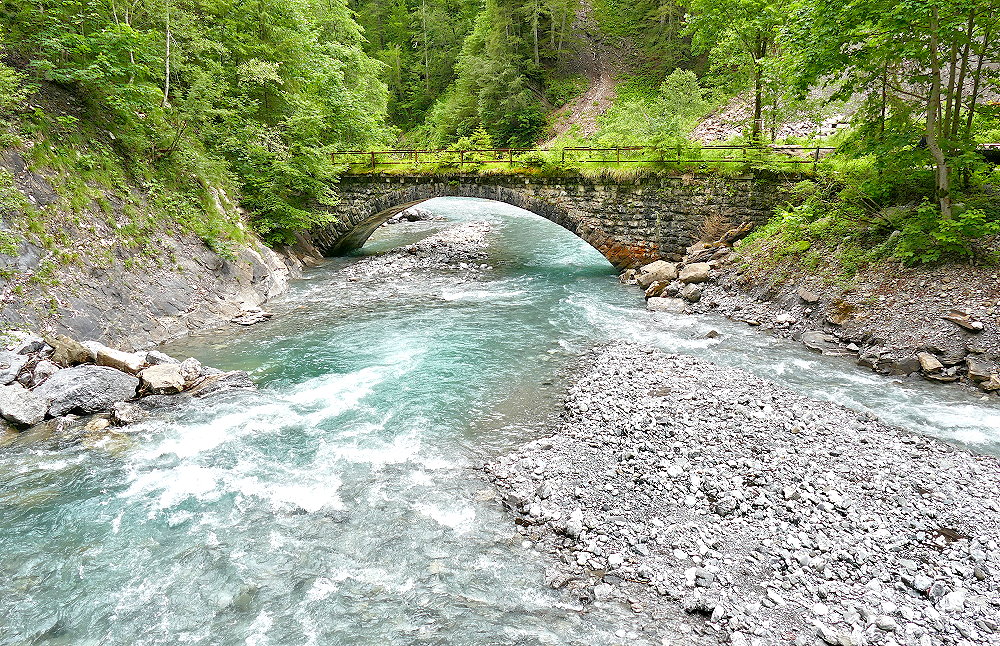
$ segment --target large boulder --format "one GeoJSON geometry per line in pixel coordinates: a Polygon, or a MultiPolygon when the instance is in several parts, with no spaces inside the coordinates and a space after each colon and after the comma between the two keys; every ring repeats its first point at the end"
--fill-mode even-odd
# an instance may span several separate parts
{"type": "Polygon", "coordinates": [[[811,330],[802,333],[800,340],[809,349],[828,356],[850,356],[854,354],[853,351],[840,345],[836,337],[831,334],[815,330],[811,330]]]}
{"type": "Polygon", "coordinates": [[[88,365],[63,369],[53,375],[44,383],[35,389],[34,393],[49,402],[48,412],[51,417],[60,416],[72,412],[78,412],[86,414],[109,412],[115,403],[134,399],[140,379],[109,367],[88,365]]]}
{"type": "Polygon", "coordinates": [[[199,361],[193,358],[188,358],[180,363],[180,372],[185,382],[190,385],[194,383],[205,374],[205,369],[199,361]]]}
{"type": "Polygon", "coordinates": [[[637,277],[637,281],[639,285],[645,288],[656,282],[660,282],[669,283],[677,278],[677,271],[676,264],[661,260],[657,260],[642,267],[637,277]]]}
{"type": "Polygon", "coordinates": [[[819,295],[809,290],[804,287],[800,286],[797,290],[797,294],[800,299],[805,302],[811,304],[817,303],[820,299],[819,295]]]}
{"type": "Polygon", "coordinates": [[[175,394],[184,390],[186,382],[181,369],[181,365],[176,363],[166,363],[146,368],[139,373],[140,380],[144,391],[151,394],[175,394]]]}
{"type": "Polygon", "coordinates": [[[707,281],[710,277],[711,267],[708,263],[694,263],[685,266],[680,272],[679,279],[685,283],[699,283],[707,281]]]}
{"type": "Polygon", "coordinates": [[[669,284],[661,281],[657,281],[649,285],[646,289],[644,295],[646,299],[660,296],[669,284]]]}
{"type": "Polygon", "coordinates": [[[18,384],[12,385],[0,385],[0,417],[16,425],[24,427],[31,426],[40,422],[44,419],[48,408],[48,402],[31,391],[24,388],[18,384]]]}
{"type": "Polygon", "coordinates": [[[647,300],[647,308],[651,311],[657,311],[675,313],[683,313],[687,304],[683,299],[675,298],[652,297],[647,300]]]}
{"type": "Polygon", "coordinates": [[[199,398],[232,390],[245,390],[257,388],[248,372],[242,371],[230,372],[208,375],[189,391],[192,396],[199,398]]]}
{"type": "Polygon", "coordinates": [[[995,367],[992,362],[984,358],[974,355],[970,355],[965,358],[968,369],[968,376],[972,381],[979,382],[988,381],[994,372],[995,367]]]}
{"type": "Polygon", "coordinates": [[[181,362],[163,353],[155,350],[146,352],[145,358],[147,365],[152,366],[164,364],[178,364],[181,362]]]}
{"type": "Polygon", "coordinates": [[[921,370],[925,373],[935,373],[943,370],[944,366],[938,358],[929,352],[924,351],[916,353],[916,357],[919,361],[921,370]]]}
{"type": "Polygon", "coordinates": [[[29,358],[27,356],[7,351],[0,351],[0,385],[6,385],[15,381],[18,375],[28,362],[29,358]]]}
{"type": "Polygon", "coordinates": [[[56,336],[46,337],[45,341],[52,347],[54,351],[50,359],[59,366],[67,367],[83,363],[91,363],[95,358],[91,350],[77,341],[65,335],[58,335],[56,336]]]}
{"type": "Polygon", "coordinates": [[[83,344],[91,351],[94,356],[97,365],[110,367],[129,374],[137,374],[146,364],[146,354],[130,353],[111,348],[99,343],[90,341],[83,344]]]}
{"type": "Polygon", "coordinates": [[[699,285],[691,283],[686,285],[680,290],[679,295],[682,298],[692,303],[698,302],[701,298],[704,289],[699,285]]]}

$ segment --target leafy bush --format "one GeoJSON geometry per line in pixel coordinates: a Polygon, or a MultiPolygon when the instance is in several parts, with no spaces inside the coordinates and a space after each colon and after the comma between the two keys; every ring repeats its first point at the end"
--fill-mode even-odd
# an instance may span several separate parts
{"type": "Polygon", "coordinates": [[[929,202],[925,202],[910,212],[900,223],[900,233],[894,255],[906,264],[932,263],[952,259],[970,259],[982,254],[979,247],[984,238],[1000,235],[1000,218],[988,216],[984,210],[972,208],[963,210],[950,219],[941,219],[939,210],[929,202]]]}
{"type": "Polygon", "coordinates": [[[700,118],[714,107],[716,100],[710,91],[700,86],[694,72],[678,69],[671,73],[653,93],[634,81],[620,94],[614,104],[598,121],[599,127],[596,139],[600,145],[619,146],[646,145],[668,148],[684,143],[700,118]]]}
{"type": "Polygon", "coordinates": [[[587,79],[581,76],[571,76],[571,77],[552,79],[548,81],[546,88],[546,97],[550,104],[556,107],[562,106],[583,93],[586,90],[588,83],[587,79]]]}

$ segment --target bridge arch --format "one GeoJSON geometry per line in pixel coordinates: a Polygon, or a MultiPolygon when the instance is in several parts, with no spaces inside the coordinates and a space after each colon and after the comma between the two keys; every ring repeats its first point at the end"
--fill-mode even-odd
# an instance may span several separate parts
{"type": "Polygon", "coordinates": [[[310,231],[306,237],[325,255],[339,255],[361,247],[379,225],[409,206],[437,197],[463,197],[487,199],[519,207],[558,224],[591,245],[619,270],[661,259],[680,259],[686,248],[701,237],[707,221],[719,226],[766,222],[795,178],[772,180],[755,177],[673,177],[652,175],[626,179],[584,177],[577,175],[554,177],[515,173],[481,174],[466,173],[419,175],[368,173],[343,175],[338,186],[340,201],[333,209],[338,220],[310,231]]]}
{"type": "Polygon", "coordinates": [[[337,210],[339,221],[320,231],[313,232],[312,240],[324,255],[341,255],[362,247],[379,226],[407,208],[438,197],[461,197],[487,199],[508,204],[525,210],[551,221],[568,230],[598,250],[615,268],[622,269],[635,263],[634,250],[615,241],[614,237],[586,221],[586,215],[574,209],[507,186],[461,182],[428,182],[401,186],[389,183],[370,195],[359,198],[356,189],[342,195],[341,203],[337,210]]]}

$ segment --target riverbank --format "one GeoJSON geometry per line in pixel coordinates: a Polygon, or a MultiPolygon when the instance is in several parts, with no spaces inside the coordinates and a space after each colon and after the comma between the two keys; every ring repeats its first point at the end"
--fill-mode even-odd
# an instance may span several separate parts
{"type": "Polygon", "coordinates": [[[517,517],[518,531],[549,557],[548,584],[595,603],[627,603],[661,633],[665,643],[813,643],[817,638],[828,644],[987,644],[1000,633],[995,617],[1000,603],[996,582],[1000,534],[1000,462],[882,424],[876,419],[834,404],[806,398],[746,372],[618,342],[590,354],[567,395],[562,422],[550,437],[536,440],[486,466],[487,473],[517,517]]]}
{"type": "Polygon", "coordinates": [[[859,269],[850,279],[822,266],[808,271],[795,258],[770,258],[765,243],[753,255],[730,243],[694,244],[681,263],[651,272],[641,270],[623,276],[623,281],[644,287],[647,297],[668,297],[648,301],[650,307],[724,316],[782,338],[795,339],[818,353],[843,357],[885,376],[918,376],[935,383],[962,383],[985,394],[1000,394],[1000,285],[995,267],[956,265],[910,268],[886,261],[859,269]]]}

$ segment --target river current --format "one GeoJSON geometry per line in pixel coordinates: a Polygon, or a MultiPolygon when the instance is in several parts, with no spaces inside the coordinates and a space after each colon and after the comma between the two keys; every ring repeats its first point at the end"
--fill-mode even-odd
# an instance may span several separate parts
{"type": "MultiPolygon", "coordinates": [[[[191,337],[164,350],[220,368],[249,370],[261,387],[258,392],[233,392],[156,416],[122,440],[68,446],[26,442],[0,449],[0,644],[104,645],[115,644],[321,645],[654,644],[657,638],[624,607],[579,605],[577,600],[543,586],[544,558],[523,543],[475,468],[480,462],[542,434],[555,415],[567,370],[581,352],[601,341],[625,337],[750,370],[802,393],[874,412],[890,423],[986,452],[1000,454],[1000,407],[966,391],[907,380],[893,381],[744,326],[713,318],[646,312],[638,289],[621,287],[611,266],[592,248],[552,223],[504,204],[466,199],[439,199],[422,206],[452,221],[489,220],[488,268],[480,281],[464,282],[448,270],[347,281],[343,270],[359,258],[334,260],[309,272],[272,308],[278,316],[264,324],[191,337]]],[[[379,254],[450,226],[448,221],[383,226],[362,252],[379,254]]]]}

